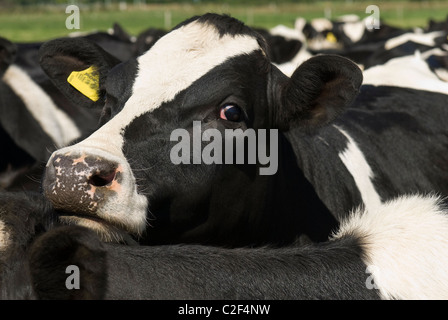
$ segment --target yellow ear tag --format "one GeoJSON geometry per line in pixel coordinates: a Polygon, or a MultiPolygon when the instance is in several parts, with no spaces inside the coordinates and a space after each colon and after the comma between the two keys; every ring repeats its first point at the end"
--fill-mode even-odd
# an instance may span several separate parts
{"type": "Polygon", "coordinates": [[[328,32],[326,36],[326,40],[332,43],[336,43],[337,42],[337,38],[335,36],[332,32],[328,32]]]}
{"type": "Polygon", "coordinates": [[[79,71],[74,71],[68,76],[67,80],[71,85],[85,96],[93,101],[97,101],[99,98],[98,92],[99,90],[99,74],[95,66],[91,66],[85,70],[79,71]]]}

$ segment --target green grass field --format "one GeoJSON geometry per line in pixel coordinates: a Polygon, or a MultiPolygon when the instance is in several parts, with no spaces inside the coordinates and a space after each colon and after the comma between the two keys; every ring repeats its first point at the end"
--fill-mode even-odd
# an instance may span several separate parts
{"type": "MultiPolygon", "coordinates": [[[[68,30],[64,24],[70,14],[65,14],[65,6],[59,7],[36,7],[17,10],[12,9],[0,11],[0,36],[6,37],[16,42],[39,41],[67,35],[71,31],[87,32],[94,30],[106,30],[111,27],[114,22],[119,22],[130,34],[135,35],[149,27],[170,28],[189,17],[207,12],[227,13],[243,21],[248,25],[269,28],[279,24],[283,24],[292,27],[294,19],[300,16],[309,19],[326,16],[333,18],[345,14],[355,14],[363,18],[371,14],[365,12],[365,8],[373,2],[353,1],[348,0],[344,2],[319,2],[311,4],[276,4],[250,7],[244,6],[220,4],[184,4],[127,6],[127,10],[120,10],[118,4],[114,4],[108,7],[102,6],[80,7],[80,30],[68,30]]],[[[380,15],[381,19],[393,25],[405,27],[425,26],[429,18],[440,20],[446,19],[448,12],[448,1],[411,2],[401,1],[376,1],[375,3],[380,9],[380,15]]]]}

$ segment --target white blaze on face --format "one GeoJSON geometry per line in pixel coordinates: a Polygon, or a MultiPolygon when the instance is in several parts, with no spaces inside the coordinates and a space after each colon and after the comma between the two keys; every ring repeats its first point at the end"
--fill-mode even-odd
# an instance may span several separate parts
{"type": "Polygon", "coordinates": [[[81,134],[75,123],[63,111],[58,108],[47,94],[21,69],[16,66],[11,65],[6,71],[2,79],[12,89],[14,93],[22,99],[26,107],[33,117],[40,125],[42,129],[54,142],[57,147],[62,147],[81,136],[81,134]]]}
{"type": "Polygon", "coordinates": [[[142,195],[138,194],[136,182],[129,164],[122,151],[124,142],[123,133],[126,126],[139,116],[156,109],[163,103],[174,99],[175,95],[185,89],[212,69],[232,57],[253,52],[260,49],[257,40],[253,37],[242,35],[225,35],[221,37],[216,29],[211,25],[193,22],[169,33],[163,37],[147,52],[138,58],[138,71],[132,89],[132,94],[120,112],[102,127],[85,140],[73,146],[59,150],[57,154],[64,154],[70,152],[75,152],[79,154],[96,155],[119,164],[123,168],[120,192],[114,196],[107,199],[97,212],[100,217],[122,223],[139,233],[145,228],[146,222],[147,199],[142,195]]]}

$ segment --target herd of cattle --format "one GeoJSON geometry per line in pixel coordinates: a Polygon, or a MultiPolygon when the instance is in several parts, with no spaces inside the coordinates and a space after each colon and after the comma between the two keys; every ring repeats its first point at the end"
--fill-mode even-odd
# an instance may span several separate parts
{"type": "Polygon", "coordinates": [[[41,43],[14,43],[12,39],[0,38],[0,244],[0,299],[448,299],[448,210],[444,201],[448,193],[448,32],[448,21],[430,22],[426,28],[408,30],[381,24],[380,29],[367,30],[367,21],[345,16],[338,21],[297,19],[294,28],[279,26],[269,30],[251,28],[227,15],[207,14],[187,20],[170,31],[150,29],[133,38],[115,24],[112,31],[70,36],[41,43]],[[170,134],[179,127],[194,132],[193,121],[201,121],[203,128],[222,133],[227,129],[278,129],[278,144],[267,146],[269,153],[278,152],[278,169],[275,175],[259,175],[261,164],[172,164],[169,156],[175,143],[170,134]],[[79,288],[67,287],[67,266],[78,267],[79,288]]]}

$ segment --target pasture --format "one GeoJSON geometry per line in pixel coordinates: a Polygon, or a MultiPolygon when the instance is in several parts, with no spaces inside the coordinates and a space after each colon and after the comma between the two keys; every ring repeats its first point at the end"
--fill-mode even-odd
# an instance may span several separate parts
{"type": "MultiPolygon", "coordinates": [[[[114,22],[119,22],[130,35],[136,35],[148,27],[169,29],[187,18],[208,12],[227,13],[251,26],[270,28],[280,24],[292,27],[295,19],[300,16],[308,20],[316,18],[324,17],[333,19],[341,15],[353,14],[363,18],[369,15],[365,13],[365,8],[372,3],[364,1],[341,1],[331,2],[327,1],[308,3],[284,3],[279,0],[270,4],[253,6],[233,4],[196,3],[176,4],[147,4],[119,6],[120,4],[80,6],[80,30],[68,30],[65,26],[65,21],[70,14],[65,13],[66,5],[56,6],[48,6],[24,7],[13,9],[0,9],[0,28],[2,36],[18,42],[39,41],[64,36],[73,31],[86,32],[94,30],[104,31],[111,27],[114,22]]],[[[380,18],[386,22],[395,26],[408,28],[425,26],[429,19],[444,20],[448,13],[448,1],[426,1],[420,2],[408,1],[378,1],[374,3],[380,8],[380,18]]]]}

